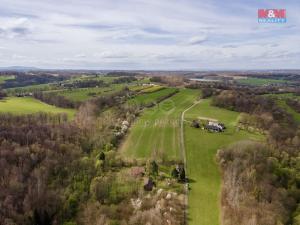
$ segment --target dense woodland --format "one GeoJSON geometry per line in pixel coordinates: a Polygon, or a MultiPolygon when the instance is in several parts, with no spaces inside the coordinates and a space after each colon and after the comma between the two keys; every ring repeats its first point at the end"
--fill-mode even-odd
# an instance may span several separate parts
{"type": "Polygon", "coordinates": [[[218,151],[218,160],[222,169],[223,179],[222,200],[223,214],[222,219],[225,224],[262,224],[266,225],[281,224],[288,224],[299,225],[300,219],[300,130],[297,124],[291,115],[277,105],[274,99],[237,91],[230,91],[226,90],[219,93],[213,100],[214,105],[236,111],[248,113],[242,115],[240,119],[243,128],[254,127],[264,131],[267,135],[267,144],[249,142],[245,143],[240,143],[226,149],[218,151]]]}
{"type": "Polygon", "coordinates": [[[63,96],[59,95],[55,94],[57,93],[53,93],[49,92],[49,93],[42,92],[38,91],[40,92],[35,92],[33,93],[33,97],[48,104],[53,105],[58,107],[67,108],[75,108],[79,107],[79,103],[72,101],[63,96]]]}
{"type": "Polygon", "coordinates": [[[261,73],[257,74],[246,74],[246,76],[258,78],[271,79],[284,80],[296,82],[294,81],[300,81],[300,77],[299,74],[291,72],[289,73],[282,73],[266,74],[261,73]]]}
{"type": "Polygon", "coordinates": [[[98,80],[88,79],[86,80],[76,80],[73,82],[69,83],[65,83],[62,85],[66,88],[83,88],[100,87],[105,87],[109,86],[102,80],[98,80]]]}
{"type": "Polygon", "coordinates": [[[297,94],[300,90],[299,87],[293,87],[287,86],[285,83],[284,85],[278,84],[279,85],[275,87],[273,86],[249,86],[241,85],[237,83],[223,82],[192,82],[194,83],[189,83],[185,86],[188,88],[195,89],[201,89],[206,91],[210,91],[211,95],[207,96],[206,94],[204,97],[210,97],[213,93],[214,95],[220,93],[220,91],[225,90],[229,90],[238,91],[251,94],[259,95],[270,94],[289,93],[293,93],[297,94]]]}
{"type": "Polygon", "coordinates": [[[0,88],[0,100],[6,97],[7,96],[5,92],[3,92],[0,88]]]}
{"type": "Polygon", "coordinates": [[[21,73],[14,73],[15,79],[11,79],[2,84],[1,85],[2,88],[8,88],[21,87],[38,84],[43,84],[56,82],[61,81],[63,81],[65,78],[61,76],[57,76],[46,74],[41,74],[31,75],[24,73],[19,72],[21,73]]]}
{"type": "Polygon", "coordinates": [[[218,152],[218,158],[222,171],[223,176],[222,195],[222,220],[224,225],[241,224],[261,224],[265,225],[284,224],[289,224],[298,225],[300,221],[300,208],[299,204],[300,192],[300,187],[299,172],[300,174],[299,153],[299,135],[294,137],[294,145],[287,148],[283,147],[275,148],[260,143],[250,142],[241,142],[218,152]]]}
{"type": "Polygon", "coordinates": [[[287,105],[288,105],[297,112],[300,113],[300,101],[296,99],[288,98],[286,100],[287,105]]]}
{"type": "MultiPolygon", "coordinates": [[[[0,224],[60,224],[74,218],[81,203],[91,199],[90,186],[93,178],[103,175],[104,170],[110,170],[111,165],[115,163],[113,151],[107,153],[107,165],[97,165],[97,156],[104,149],[109,152],[114,147],[113,131],[116,120],[130,114],[128,110],[116,110],[116,114],[103,116],[97,120],[96,112],[100,109],[92,103],[86,103],[86,106],[81,106],[76,120],[81,122],[67,122],[65,115],[54,115],[40,114],[23,116],[1,115],[0,121],[0,150],[1,154],[0,165],[2,173],[1,184],[1,191],[0,224]]],[[[99,201],[103,201],[110,196],[105,194],[105,189],[103,194],[99,193],[99,201]]],[[[110,201],[121,201],[125,196],[119,199],[110,201]]],[[[81,224],[90,224],[83,220],[81,224]]]]}
{"type": "Polygon", "coordinates": [[[125,83],[129,83],[137,80],[138,79],[133,76],[123,76],[118,78],[117,78],[113,80],[113,83],[116,84],[125,83]]]}

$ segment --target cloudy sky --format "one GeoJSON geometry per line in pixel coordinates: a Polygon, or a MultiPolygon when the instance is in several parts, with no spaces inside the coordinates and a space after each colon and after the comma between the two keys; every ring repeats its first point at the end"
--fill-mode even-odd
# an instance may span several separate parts
{"type": "Polygon", "coordinates": [[[248,69],[300,69],[300,0],[160,0],[0,0],[0,67],[13,66],[32,66],[41,68],[98,69],[197,70],[248,69]],[[283,8],[287,10],[287,24],[262,24],[257,22],[257,11],[260,8],[268,9],[283,8]]]}

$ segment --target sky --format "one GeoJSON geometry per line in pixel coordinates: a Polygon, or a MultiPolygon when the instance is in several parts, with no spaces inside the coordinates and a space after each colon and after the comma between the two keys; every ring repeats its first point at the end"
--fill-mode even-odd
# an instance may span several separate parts
{"type": "Polygon", "coordinates": [[[26,66],[51,69],[89,69],[142,70],[213,70],[268,69],[300,69],[300,0],[294,0],[71,0],[0,0],[0,67],[15,66],[26,66]],[[257,10],[262,9],[286,9],[287,23],[276,24],[266,23],[258,23],[257,10]]]}

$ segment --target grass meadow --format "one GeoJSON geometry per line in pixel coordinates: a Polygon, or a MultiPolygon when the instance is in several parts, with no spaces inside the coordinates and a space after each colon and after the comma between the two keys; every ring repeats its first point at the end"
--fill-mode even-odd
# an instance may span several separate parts
{"type": "Polygon", "coordinates": [[[187,160],[187,173],[191,181],[189,195],[189,209],[188,211],[189,225],[218,225],[220,216],[220,201],[221,179],[220,172],[217,164],[215,158],[217,150],[240,140],[255,139],[262,139],[262,137],[243,131],[237,131],[235,125],[238,119],[239,113],[216,107],[210,106],[210,100],[206,99],[188,111],[186,112],[185,119],[188,121],[202,117],[212,118],[224,123],[227,128],[225,132],[221,133],[211,133],[205,130],[194,128],[189,125],[191,124],[185,121],[184,131],[185,145],[187,160]]]}
{"type": "MultiPolygon", "coordinates": [[[[156,158],[160,158],[164,157],[168,159],[181,159],[180,146],[180,116],[183,110],[190,106],[200,96],[200,92],[198,90],[182,89],[178,93],[151,108],[145,109],[142,114],[131,128],[128,136],[121,147],[121,152],[129,157],[140,158],[146,158],[151,157],[156,158]]],[[[152,93],[155,94],[160,92],[160,91],[152,93]]],[[[169,89],[165,89],[161,91],[168,90],[169,89]]]]}
{"type": "Polygon", "coordinates": [[[39,112],[52,113],[65,113],[67,114],[69,119],[72,119],[74,116],[76,111],[73,109],[68,109],[60,108],[50,105],[47,104],[33,98],[29,97],[10,97],[0,100],[0,113],[24,114],[30,114],[39,112]]]}
{"type": "Polygon", "coordinates": [[[139,104],[146,105],[152,103],[156,103],[159,99],[170,94],[174,93],[176,90],[176,88],[165,88],[158,90],[154,92],[150,92],[142,93],[129,100],[129,104],[136,104],[141,105],[139,104]]]}
{"type": "Polygon", "coordinates": [[[112,85],[108,87],[104,87],[84,88],[77,88],[71,89],[57,90],[51,91],[49,92],[55,93],[59,95],[63,96],[70,100],[74,101],[79,102],[85,101],[91,98],[98,96],[103,96],[107,95],[112,94],[119,91],[126,86],[118,84],[117,84],[116,85],[112,85]]]}

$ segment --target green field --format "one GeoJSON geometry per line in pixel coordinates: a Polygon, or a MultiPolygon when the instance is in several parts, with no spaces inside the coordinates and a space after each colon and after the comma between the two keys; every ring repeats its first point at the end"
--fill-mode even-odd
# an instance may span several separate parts
{"type": "Polygon", "coordinates": [[[109,87],[105,87],[83,88],[69,89],[61,90],[57,90],[51,91],[49,92],[55,93],[62,96],[66,97],[68,99],[79,102],[84,101],[96,96],[103,96],[115,93],[115,92],[119,91],[126,86],[118,84],[117,84],[116,85],[112,85],[109,87]]]}
{"type": "Polygon", "coordinates": [[[72,83],[76,81],[93,80],[97,81],[101,80],[105,82],[106,83],[112,83],[113,80],[119,77],[112,77],[101,75],[95,76],[97,75],[79,75],[81,76],[76,76],[63,82],[63,83],[67,84],[65,83],[72,83]]]}
{"type": "Polygon", "coordinates": [[[157,85],[155,86],[150,86],[149,88],[143,89],[140,91],[143,93],[149,93],[158,91],[164,88],[164,87],[157,85]]]}
{"type": "Polygon", "coordinates": [[[288,83],[288,81],[283,80],[269,79],[253,78],[248,78],[244,79],[237,79],[238,83],[247,85],[260,86],[273,84],[280,83],[288,83]]]}
{"type": "Polygon", "coordinates": [[[190,179],[191,179],[189,197],[189,225],[218,225],[220,216],[220,189],[221,179],[219,169],[215,159],[215,157],[217,150],[230,144],[240,140],[253,139],[262,139],[262,137],[243,131],[236,131],[235,127],[239,114],[239,113],[211,106],[210,105],[210,100],[203,100],[203,101],[185,113],[185,120],[191,121],[200,117],[204,117],[216,119],[225,124],[227,128],[225,132],[221,133],[211,133],[205,130],[197,129],[190,126],[190,123],[185,122],[184,129],[185,146],[187,158],[187,173],[190,179]]]}
{"type": "Polygon", "coordinates": [[[35,85],[31,85],[23,87],[8,88],[4,91],[9,95],[13,95],[17,93],[26,93],[31,92],[44,91],[48,91],[57,88],[54,84],[39,84],[35,85]]]}
{"type": "Polygon", "coordinates": [[[180,116],[183,110],[190,106],[200,95],[199,90],[183,89],[180,92],[158,104],[152,108],[146,109],[131,128],[129,135],[121,147],[121,152],[127,156],[132,157],[144,158],[145,157],[159,157],[157,158],[165,157],[168,159],[181,159],[180,148],[180,116]]]}
{"type": "Polygon", "coordinates": [[[262,96],[265,96],[272,97],[280,99],[293,98],[299,99],[300,101],[300,96],[298,95],[293,94],[295,93],[281,93],[279,94],[266,94],[262,96]]]}
{"type": "Polygon", "coordinates": [[[0,84],[6,83],[5,82],[6,80],[10,80],[15,79],[15,76],[11,75],[12,76],[0,76],[0,84]]]}
{"type": "Polygon", "coordinates": [[[40,112],[53,113],[66,113],[71,120],[74,116],[76,111],[73,109],[66,109],[60,108],[50,105],[47,104],[33,98],[29,97],[17,98],[19,97],[10,97],[0,100],[0,113],[24,114],[28,114],[40,112]]]}
{"type": "Polygon", "coordinates": [[[131,86],[128,88],[132,91],[138,92],[144,89],[150,88],[148,87],[150,86],[137,85],[133,85],[135,86],[131,86]]]}
{"type": "Polygon", "coordinates": [[[144,105],[151,103],[156,103],[157,101],[158,100],[163,97],[173,93],[176,91],[176,88],[165,88],[158,90],[158,91],[141,94],[140,94],[133,98],[129,100],[129,103],[132,104],[140,104],[144,105]]]}
{"type": "MultiPolygon", "coordinates": [[[[129,86],[129,88],[131,91],[142,92],[152,92],[157,91],[165,87],[159,85],[155,86],[150,85],[145,83],[137,83],[137,85],[133,85],[129,86]]],[[[139,82],[141,82],[140,80],[139,82]]]]}

